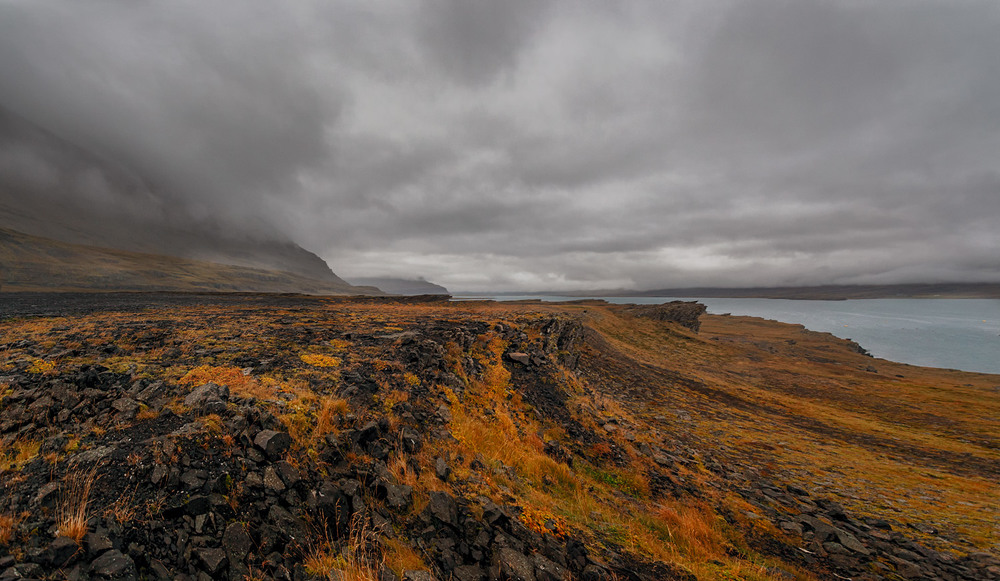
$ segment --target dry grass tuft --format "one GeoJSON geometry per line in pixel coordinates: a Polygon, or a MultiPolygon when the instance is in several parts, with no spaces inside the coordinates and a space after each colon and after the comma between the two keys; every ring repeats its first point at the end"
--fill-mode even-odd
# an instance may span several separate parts
{"type": "Polygon", "coordinates": [[[336,433],[339,417],[346,415],[350,409],[346,400],[323,396],[309,396],[293,399],[287,406],[289,412],[278,417],[286,427],[289,434],[298,446],[306,448],[315,447],[327,434],[336,433]]]}
{"type": "Polygon", "coordinates": [[[384,558],[386,567],[394,572],[398,578],[402,578],[404,571],[411,570],[426,570],[427,566],[424,560],[409,543],[401,539],[394,538],[383,540],[385,554],[384,558]]]}
{"type": "Polygon", "coordinates": [[[321,398],[320,403],[320,407],[316,415],[316,423],[313,432],[312,438],[313,442],[321,440],[327,433],[336,433],[336,418],[347,414],[350,408],[346,400],[342,399],[326,398],[321,398]]]}
{"type": "Polygon", "coordinates": [[[202,424],[207,432],[209,433],[218,435],[223,433],[225,429],[224,423],[221,417],[217,414],[209,414],[201,418],[202,424]]]}
{"type": "Polygon", "coordinates": [[[73,472],[64,477],[57,518],[57,535],[70,538],[80,544],[88,529],[90,493],[96,479],[97,465],[95,467],[85,472],[73,472]]]}
{"type": "Polygon", "coordinates": [[[393,389],[383,396],[383,406],[386,412],[391,411],[396,404],[408,401],[410,396],[409,392],[397,389],[393,389]]]}
{"type": "Polygon", "coordinates": [[[657,508],[653,515],[654,519],[666,525],[674,542],[691,557],[697,558],[717,558],[725,553],[726,540],[721,533],[717,517],[712,509],[706,506],[690,504],[677,504],[671,506],[663,505],[657,508]]]}
{"type": "Polygon", "coordinates": [[[131,492],[124,494],[104,510],[104,515],[109,518],[113,519],[120,524],[124,525],[134,521],[137,511],[134,500],[135,490],[131,492]]]}
{"type": "Polygon", "coordinates": [[[151,408],[147,406],[143,405],[139,412],[136,415],[135,419],[139,421],[158,418],[160,411],[157,409],[151,408]]]}
{"type": "Polygon", "coordinates": [[[324,525],[320,527],[324,532],[321,539],[309,548],[303,560],[303,565],[308,575],[325,578],[336,578],[342,581],[379,581],[378,570],[383,561],[376,549],[377,534],[359,514],[354,516],[347,537],[340,546],[329,538],[324,525]]]}
{"type": "Polygon", "coordinates": [[[9,544],[12,538],[19,521],[19,519],[12,515],[4,514],[0,514],[0,544],[5,546],[9,544]]]}

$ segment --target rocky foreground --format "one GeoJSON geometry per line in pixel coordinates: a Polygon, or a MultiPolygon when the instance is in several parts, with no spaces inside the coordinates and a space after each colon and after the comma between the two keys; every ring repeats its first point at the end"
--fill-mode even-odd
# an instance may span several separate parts
{"type": "MultiPolygon", "coordinates": [[[[474,304],[379,300],[287,299],[158,306],[141,312],[99,311],[75,316],[7,319],[0,326],[0,579],[427,579],[540,581],[635,579],[1000,579],[995,536],[971,538],[965,513],[929,524],[923,513],[881,509],[761,438],[750,440],[741,425],[749,417],[759,425],[784,417],[754,395],[723,392],[694,370],[718,364],[734,337],[697,331],[703,311],[689,303],[637,310],[594,303],[565,306],[474,304]],[[654,340],[658,366],[648,359],[654,340]]],[[[896,461],[924,454],[923,465],[969,487],[970,513],[995,494],[994,440],[969,433],[981,450],[951,462],[934,454],[927,440],[889,450],[879,441],[828,440],[880,450],[896,461]]],[[[865,358],[849,345],[825,337],[823,357],[865,358]]],[[[787,419],[787,432],[774,437],[786,447],[810,430],[787,419]]],[[[756,336],[754,349],[773,353],[766,337],[756,336]]]]}

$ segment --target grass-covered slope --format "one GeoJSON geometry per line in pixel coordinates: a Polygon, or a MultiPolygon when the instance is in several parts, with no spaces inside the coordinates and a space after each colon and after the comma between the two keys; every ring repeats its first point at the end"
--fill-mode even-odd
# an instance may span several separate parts
{"type": "Polygon", "coordinates": [[[987,579],[997,576],[996,431],[998,377],[911,367],[868,358],[848,342],[793,326],[745,318],[702,316],[700,332],[624,308],[594,302],[569,305],[405,302],[382,299],[264,299],[245,304],[221,301],[132,312],[5,320],[0,329],[0,576],[103,579],[196,577],[228,579],[516,579],[528,581],[623,579],[987,579]]]}
{"type": "Polygon", "coordinates": [[[227,265],[154,254],[147,254],[61,242],[0,228],[0,290],[5,292],[26,291],[198,291],[227,292],[231,291],[286,292],[313,294],[381,294],[377,289],[353,287],[336,279],[320,281],[290,272],[227,265]]]}

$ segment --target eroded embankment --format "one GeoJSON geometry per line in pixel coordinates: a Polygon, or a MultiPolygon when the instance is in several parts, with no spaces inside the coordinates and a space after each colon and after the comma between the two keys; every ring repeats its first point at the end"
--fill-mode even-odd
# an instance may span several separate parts
{"type": "Polygon", "coordinates": [[[999,533],[996,527],[997,468],[995,376],[920,368],[871,359],[850,343],[790,325],[732,317],[706,317],[700,336],[638,324],[608,312],[590,311],[592,327],[579,371],[590,383],[602,385],[638,420],[633,430],[655,425],[700,454],[705,466],[753,505],[755,518],[764,516],[797,538],[809,558],[833,563],[835,573],[856,578],[870,575],[939,578],[994,576],[999,533]]]}

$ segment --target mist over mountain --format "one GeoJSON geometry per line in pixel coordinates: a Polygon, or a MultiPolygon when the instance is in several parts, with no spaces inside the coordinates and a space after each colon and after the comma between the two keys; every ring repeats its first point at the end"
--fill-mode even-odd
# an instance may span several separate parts
{"type": "Polygon", "coordinates": [[[299,246],[263,222],[239,225],[215,216],[195,216],[172,192],[156,188],[134,170],[114,160],[73,144],[0,106],[0,227],[64,242],[167,255],[231,265],[285,271],[330,283],[345,284],[321,258],[299,246]]]}
{"type": "Polygon", "coordinates": [[[390,294],[405,295],[446,295],[450,294],[446,287],[421,279],[408,279],[389,277],[351,277],[346,280],[351,284],[357,286],[374,286],[390,294]]]}

